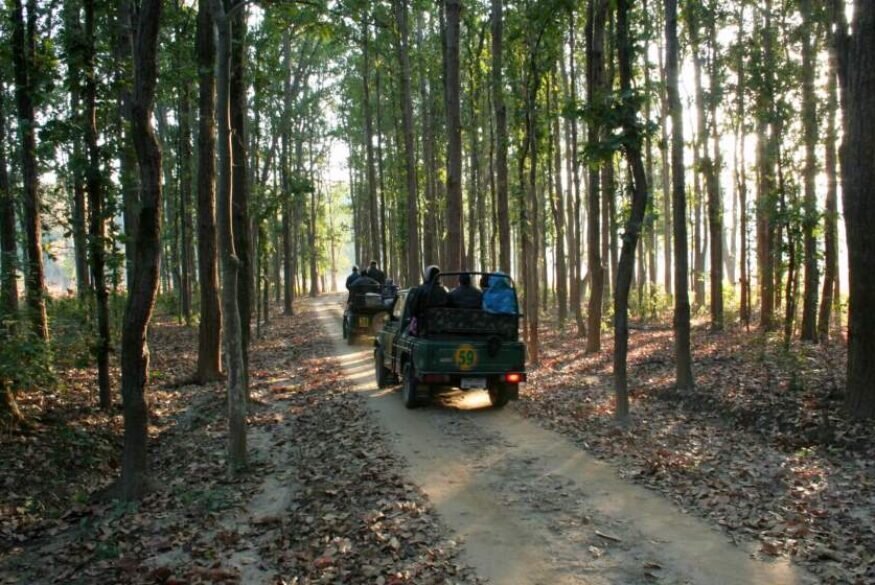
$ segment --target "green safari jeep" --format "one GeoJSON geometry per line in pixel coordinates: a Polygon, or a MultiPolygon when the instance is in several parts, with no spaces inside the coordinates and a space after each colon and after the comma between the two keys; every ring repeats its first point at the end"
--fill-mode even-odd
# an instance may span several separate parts
{"type": "MultiPolygon", "coordinates": [[[[515,309],[512,314],[488,312],[482,308],[459,308],[449,305],[415,310],[411,305],[418,302],[414,289],[400,291],[390,316],[376,336],[374,353],[376,382],[381,389],[401,381],[403,402],[408,409],[428,403],[434,389],[442,387],[454,387],[465,389],[486,388],[493,407],[500,408],[519,397],[519,384],[526,381],[525,361],[526,350],[518,335],[520,314],[515,309]]],[[[506,279],[513,297],[513,307],[518,307],[515,291],[508,276],[500,274],[471,272],[472,276],[480,273],[487,279],[495,276],[506,279]]],[[[439,275],[445,281],[459,272],[439,275]]]]}

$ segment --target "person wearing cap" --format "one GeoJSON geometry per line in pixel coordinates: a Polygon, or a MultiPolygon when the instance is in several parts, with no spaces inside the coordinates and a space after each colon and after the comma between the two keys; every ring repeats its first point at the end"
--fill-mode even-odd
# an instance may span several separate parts
{"type": "Polygon", "coordinates": [[[351,274],[347,277],[345,285],[348,290],[349,290],[353,282],[360,277],[358,266],[353,265],[351,274]]]}
{"type": "Polygon", "coordinates": [[[477,309],[481,308],[483,295],[481,291],[473,286],[470,273],[461,273],[458,278],[458,286],[449,293],[449,306],[459,308],[477,309]]]}

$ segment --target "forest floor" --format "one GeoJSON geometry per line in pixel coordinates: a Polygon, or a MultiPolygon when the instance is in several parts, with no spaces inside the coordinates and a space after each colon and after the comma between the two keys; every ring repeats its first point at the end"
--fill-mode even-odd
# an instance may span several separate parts
{"type": "Polygon", "coordinates": [[[546,323],[541,368],[533,372],[519,402],[496,412],[481,392],[445,394],[425,409],[406,411],[394,391],[375,388],[371,345],[347,346],[340,338],[339,296],[301,302],[296,316],[275,315],[251,349],[250,471],[239,480],[226,477],[224,386],[182,384],[194,369],[197,331],[160,318],[150,333],[154,375],[149,392],[153,492],[136,507],[107,501],[106,489],[118,472],[121,435],[121,414],[103,415],[94,408],[93,370],[61,371],[61,391],[25,393],[21,402],[34,424],[28,431],[0,435],[0,584],[49,583],[369,583],[616,584],[871,583],[875,564],[875,430],[843,419],[836,387],[845,363],[842,348],[795,347],[789,355],[756,333],[693,331],[698,389],[685,395],[672,389],[671,330],[634,329],[631,342],[632,418],[628,427],[613,423],[609,351],[586,356],[578,339],[546,323]]]}
{"type": "Polygon", "coordinates": [[[612,337],[604,337],[602,353],[586,355],[581,341],[574,338],[573,327],[564,332],[554,325],[545,328],[541,366],[529,379],[516,410],[558,432],[615,467],[619,476],[667,495],[682,510],[708,519],[739,543],[755,543],[758,558],[786,557],[815,574],[824,583],[874,583],[875,575],[875,428],[871,423],[851,422],[843,413],[841,392],[846,362],[845,344],[816,345],[795,343],[785,352],[779,338],[734,328],[722,333],[710,333],[704,324],[693,330],[695,392],[678,392],[674,387],[673,338],[671,328],[633,328],[630,340],[631,419],[627,427],[615,424],[611,376],[612,337]]]}
{"type": "Polygon", "coordinates": [[[457,548],[417,487],[404,479],[400,462],[390,453],[380,431],[369,421],[363,398],[347,391],[349,385],[331,355],[333,347],[308,304],[292,317],[275,314],[261,339],[254,339],[251,356],[251,408],[248,433],[250,469],[241,479],[230,480],[225,471],[226,421],[223,383],[201,386],[180,383],[193,373],[196,354],[196,331],[161,318],[150,332],[154,379],[148,390],[150,414],[150,455],[154,489],[139,506],[111,502],[102,494],[117,474],[121,440],[121,416],[98,414],[90,391],[93,370],[73,370],[61,373],[63,390],[53,393],[35,392],[22,396],[22,406],[34,423],[30,431],[0,436],[0,584],[92,583],[297,583],[478,583],[472,572],[457,562],[457,548]]]}

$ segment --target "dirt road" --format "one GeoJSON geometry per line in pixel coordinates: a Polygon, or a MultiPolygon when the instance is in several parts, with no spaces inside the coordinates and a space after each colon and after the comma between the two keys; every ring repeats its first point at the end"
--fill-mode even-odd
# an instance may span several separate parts
{"type": "Polygon", "coordinates": [[[427,494],[441,517],[463,545],[464,560],[492,583],[513,585],[540,584],[634,584],[638,583],[740,585],[756,584],[785,585],[815,583],[812,577],[783,559],[767,562],[752,558],[752,551],[732,544],[727,536],[699,519],[689,516],[662,496],[621,480],[612,467],[595,459],[559,435],[535,425],[514,412],[513,405],[499,411],[491,409],[485,392],[446,394],[429,407],[411,411],[404,408],[396,389],[380,390],[375,386],[372,349],[366,340],[350,348],[341,337],[341,311],[338,296],[326,296],[314,301],[324,324],[334,339],[336,352],[356,391],[366,396],[375,421],[389,436],[394,450],[406,461],[409,478],[427,494]]]}

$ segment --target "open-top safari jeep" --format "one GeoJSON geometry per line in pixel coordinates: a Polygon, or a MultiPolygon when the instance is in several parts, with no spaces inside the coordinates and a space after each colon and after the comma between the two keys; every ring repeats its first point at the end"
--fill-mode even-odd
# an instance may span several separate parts
{"type": "MultiPolygon", "coordinates": [[[[483,276],[488,280],[505,279],[503,284],[512,302],[513,312],[496,312],[483,308],[454,308],[451,303],[443,306],[422,306],[422,295],[415,289],[403,290],[394,305],[391,315],[375,338],[375,369],[377,384],[383,388],[401,380],[403,401],[410,409],[428,402],[434,389],[447,386],[464,389],[487,388],[492,406],[499,407],[519,397],[519,383],[526,381],[525,362],[526,351],[518,333],[520,315],[513,283],[509,277],[500,273],[471,273],[475,276],[483,276]]],[[[450,285],[460,273],[446,273],[439,276],[450,285]]]]}

